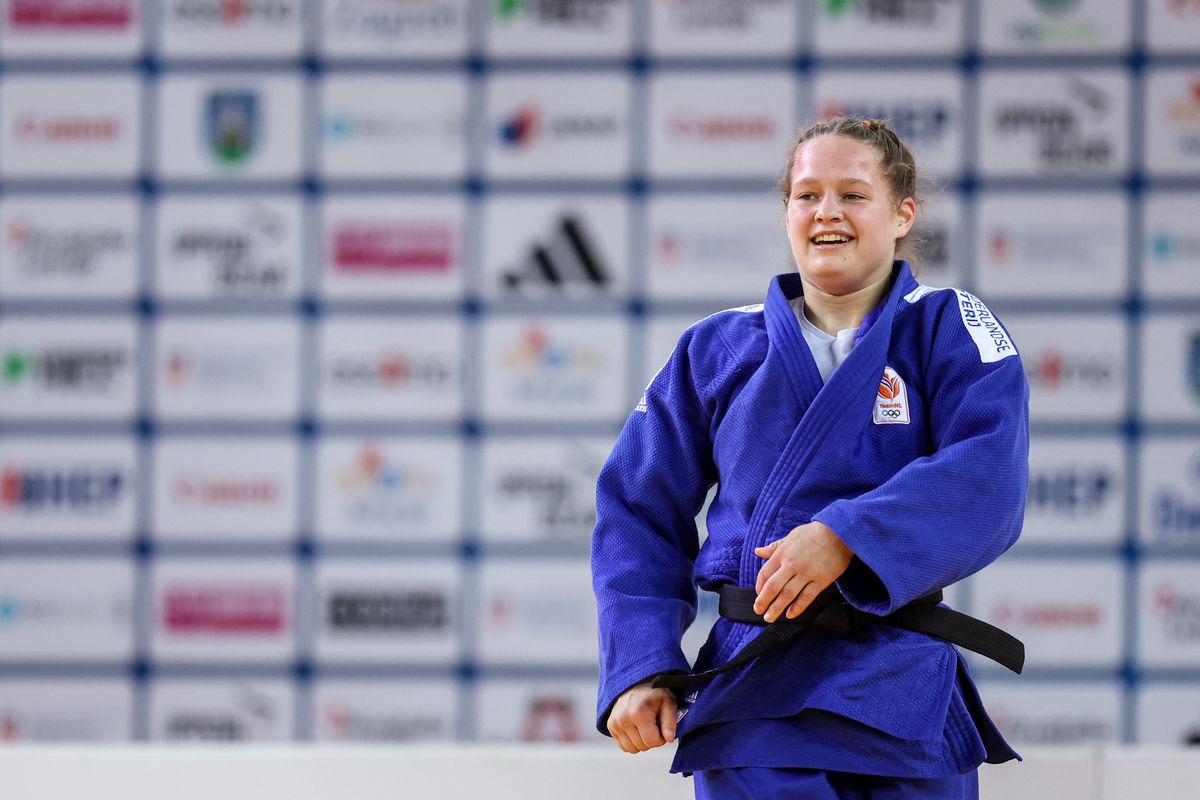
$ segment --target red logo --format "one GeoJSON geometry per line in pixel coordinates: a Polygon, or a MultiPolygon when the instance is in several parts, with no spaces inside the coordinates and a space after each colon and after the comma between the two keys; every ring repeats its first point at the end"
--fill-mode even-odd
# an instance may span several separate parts
{"type": "Polygon", "coordinates": [[[173,588],[166,593],[163,608],[163,622],[167,630],[173,633],[194,634],[278,634],[286,629],[286,604],[283,592],[278,587],[244,585],[200,588],[173,588]]]}
{"type": "Polygon", "coordinates": [[[27,112],[17,117],[14,123],[17,141],[23,142],[31,140],[54,144],[65,144],[116,141],[124,130],[121,119],[114,116],[97,116],[93,117],[77,116],[52,117],[40,115],[33,112],[27,112]]]}
{"type": "Polygon", "coordinates": [[[885,374],[881,379],[878,391],[878,396],[883,399],[888,400],[893,400],[898,398],[902,392],[901,382],[898,375],[890,375],[885,374]]]}
{"type": "Polygon", "coordinates": [[[773,118],[762,116],[701,116],[678,113],[670,117],[667,124],[669,133],[678,138],[697,139],[703,141],[761,140],[772,139],[777,135],[778,126],[773,118]]]}
{"type": "Polygon", "coordinates": [[[213,507],[232,507],[267,506],[276,504],[279,500],[280,490],[278,483],[271,479],[195,479],[186,476],[175,479],[172,494],[178,503],[193,503],[213,507]]]}
{"type": "Polygon", "coordinates": [[[133,22],[132,0],[9,0],[9,26],[15,29],[89,30],[93,31],[112,30],[122,30],[128,28],[133,22]]]}
{"type": "Polygon", "coordinates": [[[521,736],[522,741],[558,741],[567,742],[580,741],[581,735],[573,712],[571,700],[561,697],[535,698],[529,708],[524,724],[521,736]]]}
{"type": "Polygon", "coordinates": [[[333,233],[333,262],[337,271],[357,273],[382,272],[441,272],[452,268],[456,257],[455,235],[451,225],[431,222],[342,223],[333,233]]]}

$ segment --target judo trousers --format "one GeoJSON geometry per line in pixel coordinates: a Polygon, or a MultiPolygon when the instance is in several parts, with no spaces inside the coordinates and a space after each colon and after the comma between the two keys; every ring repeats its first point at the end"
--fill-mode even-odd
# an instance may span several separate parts
{"type": "Polygon", "coordinates": [[[818,800],[978,800],[978,771],[949,777],[929,779],[880,777],[809,769],[742,767],[696,771],[693,775],[696,800],[818,800]]]}

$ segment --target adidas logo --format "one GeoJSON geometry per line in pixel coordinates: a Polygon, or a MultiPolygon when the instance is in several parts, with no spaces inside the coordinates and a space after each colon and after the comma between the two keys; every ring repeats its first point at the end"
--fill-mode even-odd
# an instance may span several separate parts
{"type": "Polygon", "coordinates": [[[529,296],[568,293],[583,293],[590,295],[604,292],[611,281],[599,253],[589,238],[582,220],[574,215],[564,215],[547,244],[535,244],[524,262],[514,269],[502,273],[500,279],[502,288],[508,293],[529,296]]]}

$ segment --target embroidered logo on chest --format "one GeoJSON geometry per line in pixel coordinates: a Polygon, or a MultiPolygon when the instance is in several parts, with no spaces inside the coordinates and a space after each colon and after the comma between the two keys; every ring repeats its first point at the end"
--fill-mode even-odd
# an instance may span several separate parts
{"type": "Polygon", "coordinates": [[[891,366],[886,368],[878,386],[873,413],[873,423],[878,424],[910,424],[910,414],[906,386],[902,379],[891,366]]]}

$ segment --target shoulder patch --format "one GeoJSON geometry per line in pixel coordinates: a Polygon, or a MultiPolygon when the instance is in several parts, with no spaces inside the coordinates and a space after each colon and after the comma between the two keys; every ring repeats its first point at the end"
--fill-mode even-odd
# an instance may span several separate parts
{"type": "Polygon", "coordinates": [[[983,363],[992,363],[1017,354],[1016,348],[1008,334],[983,302],[968,292],[955,289],[958,301],[958,306],[963,323],[976,345],[983,363]]]}
{"type": "Polygon", "coordinates": [[[922,284],[902,298],[911,305],[925,296],[934,292],[941,291],[941,288],[928,286],[922,284]]]}

